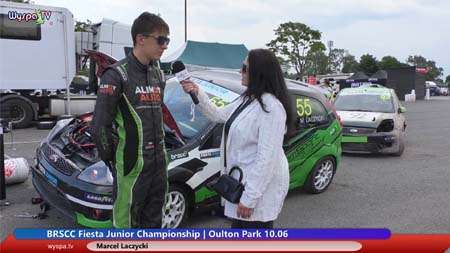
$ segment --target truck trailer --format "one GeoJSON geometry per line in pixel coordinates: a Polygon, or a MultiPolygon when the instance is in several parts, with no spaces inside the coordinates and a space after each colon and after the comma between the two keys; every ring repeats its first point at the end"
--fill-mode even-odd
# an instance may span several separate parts
{"type": "MultiPolygon", "coordinates": [[[[129,26],[106,18],[99,23],[91,25],[87,41],[76,40],[73,14],[68,10],[64,8],[0,1],[0,118],[6,119],[12,123],[14,128],[22,128],[30,126],[32,122],[44,118],[54,118],[81,114],[92,110],[95,104],[96,95],[84,92],[72,93],[70,87],[77,70],[76,65],[77,55],[83,54],[85,49],[101,52],[121,60],[125,55],[125,51],[133,47],[129,26]],[[76,53],[77,41],[81,45],[86,45],[82,51],[76,53]]],[[[92,62],[91,69],[95,74],[95,66],[92,62]]],[[[97,80],[89,80],[95,84],[97,80]]]]}

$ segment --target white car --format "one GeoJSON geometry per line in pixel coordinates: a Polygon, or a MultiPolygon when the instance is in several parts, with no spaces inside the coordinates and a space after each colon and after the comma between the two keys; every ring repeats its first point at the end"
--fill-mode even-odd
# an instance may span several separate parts
{"type": "Polygon", "coordinates": [[[343,124],[343,133],[342,144],[343,152],[362,153],[386,153],[401,156],[405,147],[404,141],[406,132],[405,108],[401,105],[397,96],[394,90],[377,85],[373,87],[345,88],[339,93],[335,101],[335,106],[343,124]]]}

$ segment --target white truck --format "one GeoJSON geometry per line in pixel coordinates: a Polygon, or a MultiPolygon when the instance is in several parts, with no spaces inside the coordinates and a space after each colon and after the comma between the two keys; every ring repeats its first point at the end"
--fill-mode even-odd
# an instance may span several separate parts
{"type": "MultiPolygon", "coordinates": [[[[75,115],[91,111],[95,103],[96,95],[71,94],[69,87],[76,72],[76,43],[73,14],[64,8],[0,1],[0,118],[5,118],[12,122],[15,128],[21,128],[29,126],[33,121],[43,117],[56,117],[69,114],[75,115]]],[[[92,25],[91,30],[92,35],[88,41],[80,41],[80,45],[87,45],[85,49],[90,49],[102,52],[115,58],[120,59],[125,56],[125,50],[132,47],[132,43],[129,26],[110,20],[105,19],[100,23],[92,25]]],[[[96,79],[91,82],[96,84],[96,79]]],[[[94,67],[91,73],[95,73],[94,67]]]]}

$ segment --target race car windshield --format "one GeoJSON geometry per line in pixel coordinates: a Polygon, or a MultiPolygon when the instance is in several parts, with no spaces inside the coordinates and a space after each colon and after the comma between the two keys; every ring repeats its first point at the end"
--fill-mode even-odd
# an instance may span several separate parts
{"type": "Polygon", "coordinates": [[[336,98],[335,104],[336,110],[341,111],[362,111],[373,112],[394,113],[394,107],[393,103],[392,98],[389,94],[345,94],[341,94],[336,98]]]}
{"type": "MultiPolygon", "coordinates": [[[[179,82],[175,78],[167,80],[164,98],[164,102],[174,118],[184,138],[190,139],[193,138],[204,131],[211,122],[197,107],[195,107],[190,96],[184,92],[179,82]]],[[[214,104],[219,107],[224,106],[239,96],[237,94],[216,84],[192,77],[191,79],[201,87],[208,95],[214,104]]]]}

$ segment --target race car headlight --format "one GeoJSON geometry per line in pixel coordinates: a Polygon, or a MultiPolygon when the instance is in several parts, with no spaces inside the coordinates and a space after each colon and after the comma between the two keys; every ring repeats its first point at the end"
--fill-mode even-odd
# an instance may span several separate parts
{"type": "Polygon", "coordinates": [[[384,119],[380,124],[377,129],[377,132],[390,132],[394,130],[394,121],[391,119],[384,119]]]}
{"type": "Polygon", "coordinates": [[[88,167],[79,174],[78,179],[89,183],[100,185],[109,186],[113,184],[113,178],[111,173],[109,169],[104,163],[105,162],[101,161],[95,164],[88,167]]]}

